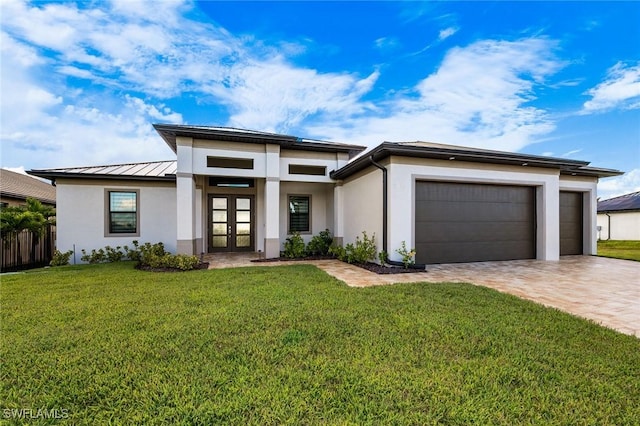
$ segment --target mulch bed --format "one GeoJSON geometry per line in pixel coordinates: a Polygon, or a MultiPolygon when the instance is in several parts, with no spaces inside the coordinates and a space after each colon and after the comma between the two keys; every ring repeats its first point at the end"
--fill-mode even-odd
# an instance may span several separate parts
{"type": "MultiPolygon", "coordinates": [[[[409,273],[426,272],[425,269],[406,268],[395,266],[384,266],[373,263],[357,263],[353,265],[378,274],[402,274],[409,273]]],[[[288,258],[284,257],[260,259],[251,260],[251,262],[262,263],[268,262],[291,261],[300,261],[319,260],[336,259],[335,257],[327,256],[308,256],[310,257],[298,258],[288,258]]]]}
{"type": "MultiPolygon", "coordinates": [[[[135,267],[136,269],[151,272],[186,272],[182,270],[175,268],[154,268],[145,265],[141,265],[138,263],[135,267]]],[[[193,270],[197,270],[208,269],[210,263],[206,262],[202,262],[195,266],[193,270]]]]}
{"type": "Polygon", "coordinates": [[[398,266],[384,266],[373,263],[367,263],[363,264],[354,264],[354,265],[378,274],[400,274],[411,273],[426,272],[426,269],[406,268],[398,266]]]}

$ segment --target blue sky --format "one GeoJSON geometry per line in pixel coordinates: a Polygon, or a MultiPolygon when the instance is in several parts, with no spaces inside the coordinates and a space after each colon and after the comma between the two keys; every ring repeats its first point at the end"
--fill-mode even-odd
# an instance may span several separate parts
{"type": "Polygon", "coordinates": [[[1,167],[33,169],[173,159],[173,154],[151,127],[156,122],[236,127],[372,146],[384,141],[428,141],[585,160],[596,166],[624,170],[627,174],[600,182],[599,195],[605,198],[640,189],[640,2],[207,2],[159,1],[27,2],[8,0],[1,2],[1,167]]]}

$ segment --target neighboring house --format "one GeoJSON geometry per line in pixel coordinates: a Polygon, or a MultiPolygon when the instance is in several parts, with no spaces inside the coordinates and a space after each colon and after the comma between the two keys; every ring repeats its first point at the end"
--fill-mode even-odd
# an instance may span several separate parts
{"type": "Polygon", "coordinates": [[[640,240],[640,191],[601,201],[598,202],[597,213],[597,221],[599,232],[598,239],[607,240],[640,240]]]}
{"type": "Polygon", "coordinates": [[[306,240],[328,228],[339,244],[352,242],[364,231],[375,236],[379,251],[384,249],[392,260],[401,260],[396,251],[403,241],[417,249],[417,263],[435,263],[536,258],[555,261],[563,254],[596,254],[596,186],[599,177],[621,175],[619,171],[589,167],[587,162],[419,142],[405,143],[385,142],[362,156],[362,146],[301,139],[291,136],[226,128],[156,124],[155,129],[177,155],[177,161],[94,167],[34,170],[28,173],[55,181],[58,193],[58,248],[79,250],[128,244],[134,239],[144,242],[163,242],[170,251],[193,254],[236,251],[262,251],[266,257],[277,257],[290,233],[300,232],[306,240]]]}
{"type": "Polygon", "coordinates": [[[56,203],[56,191],[55,187],[30,176],[14,172],[4,169],[0,169],[0,207],[15,206],[26,205],[26,198],[35,198],[45,205],[55,207],[56,203]]]}

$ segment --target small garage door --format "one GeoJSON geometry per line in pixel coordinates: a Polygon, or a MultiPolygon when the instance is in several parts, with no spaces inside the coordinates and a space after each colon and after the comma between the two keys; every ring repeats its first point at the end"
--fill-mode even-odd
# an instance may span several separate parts
{"type": "Polygon", "coordinates": [[[579,255],[583,254],[583,194],[578,192],[560,192],[559,205],[560,203],[560,255],[579,255]]]}
{"type": "Polygon", "coordinates": [[[451,183],[445,182],[416,182],[415,216],[416,262],[429,264],[500,260],[525,259],[535,258],[535,189],[531,187],[499,185],[451,183]]]}

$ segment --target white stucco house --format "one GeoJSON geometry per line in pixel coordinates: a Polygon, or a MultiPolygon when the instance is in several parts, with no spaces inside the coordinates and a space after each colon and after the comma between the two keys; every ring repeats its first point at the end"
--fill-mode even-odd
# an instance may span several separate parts
{"type": "Polygon", "coordinates": [[[640,240],[640,191],[597,202],[597,221],[599,232],[598,239],[607,240],[640,240]]]}
{"type": "Polygon", "coordinates": [[[404,242],[417,250],[416,261],[424,264],[534,258],[554,261],[564,254],[596,254],[596,187],[598,178],[619,175],[620,171],[590,167],[588,162],[419,142],[394,143],[385,142],[365,153],[365,146],[302,139],[292,136],[227,128],[156,124],[155,129],[176,154],[175,161],[35,170],[28,173],[54,181],[57,189],[58,248],[80,250],[128,244],[134,239],[144,242],[163,242],[169,251],[192,254],[234,251],[261,251],[265,257],[278,257],[288,235],[299,231],[307,241],[325,228],[331,230],[337,244],[352,242],[364,231],[376,237],[379,251],[385,250],[393,261],[401,258],[395,251],[404,242]]]}

